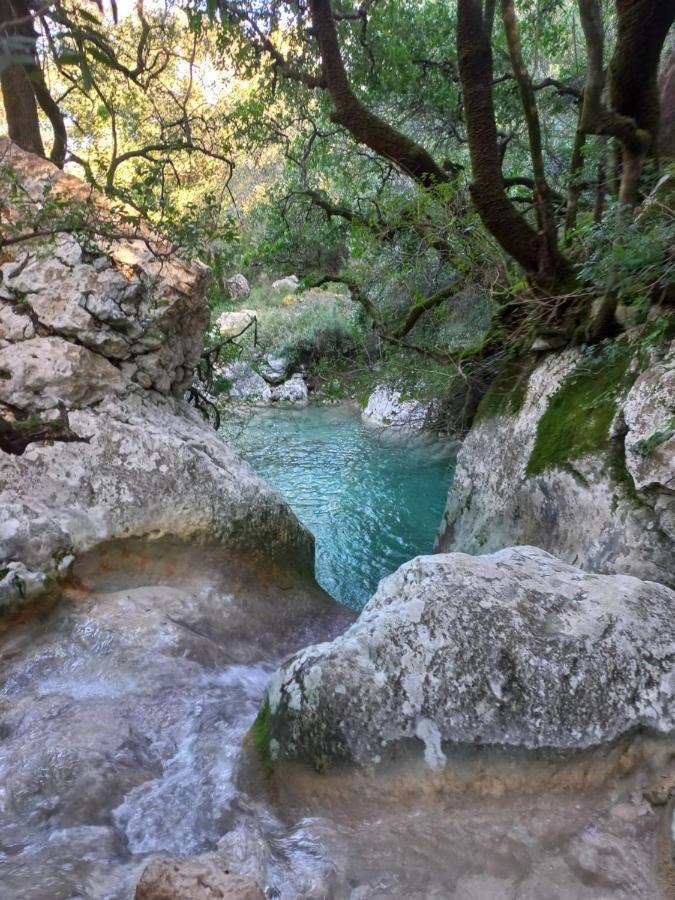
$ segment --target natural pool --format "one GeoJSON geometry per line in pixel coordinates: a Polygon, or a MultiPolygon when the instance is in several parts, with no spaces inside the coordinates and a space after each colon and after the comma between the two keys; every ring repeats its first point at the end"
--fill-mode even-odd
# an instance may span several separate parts
{"type": "Polygon", "coordinates": [[[335,599],[359,610],[377,587],[379,580],[416,555],[430,553],[441,519],[447,493],[454,471],[455,447],[432,437],[407,434],[398,429],[380,428],[363,423],[356,409],[348,405],[249,410],[230,415],[223,427],[225,437],[264,479],[277,489],[316,538],[316,568],[318,581],[335,599]]]}

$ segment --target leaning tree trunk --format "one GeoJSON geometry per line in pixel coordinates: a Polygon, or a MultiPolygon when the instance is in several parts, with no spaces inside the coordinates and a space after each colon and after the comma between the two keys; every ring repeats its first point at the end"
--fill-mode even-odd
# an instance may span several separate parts
{"type": "Polygon", "coordinates": [[[50,157],[59,167],[63,167],[66,155],[67,137],[63,115],[50,93],[38,61],[36,49],[37,37],[28,0],[0,0],[0,79],[9,137],[25,150],[44,156],[45,152],[42,140],[38,115],[38,104],[48,118],[55,134],[50,157]]]}

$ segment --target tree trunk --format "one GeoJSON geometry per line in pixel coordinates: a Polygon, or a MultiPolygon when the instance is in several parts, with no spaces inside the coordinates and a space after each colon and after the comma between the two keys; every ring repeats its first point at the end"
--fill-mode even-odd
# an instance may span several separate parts
{"type": "Polygon", "coordinates": [[[38,114],[38,103],[49,120],[55,133],[50,157],[61,169],[64,165],[67,145],[67,136],[63,116],[47,87],[38,61],[36,49],[37,39],[30,8],[27,0],[0,0],[0,45],[4,51],[4,58],[17,59],[0,74],[0,83],[8,126],[9,137],[25,150],[45,157],[44,145],[41,138],[38,114]]]}
{"type": "Polygon", "coordinates": [[[493,99],[493,67],[491,43],[484,26],[483,11],[480,0],[459,0],[458,11],[457,36],[459,75],[462,88],[473,176],[471,198],[485,226],[506,252],[524,268],[536,286],[552,292],[560,282],[568,277],[567,261],[558,253],[552,253],[546,236],[538,233],[515,208],[506,195],[502,173],[493,99]]]}
{"type": "Polygon", "coordinates": [[[4,70],[0,77],[0,85],[2,89],[3,101],[10,139],[23,149],[41,156],[45,155],[44,148],[40,132],[36,99],[32,84],[23,66],[19,65],[11,65],[4,70]]]}

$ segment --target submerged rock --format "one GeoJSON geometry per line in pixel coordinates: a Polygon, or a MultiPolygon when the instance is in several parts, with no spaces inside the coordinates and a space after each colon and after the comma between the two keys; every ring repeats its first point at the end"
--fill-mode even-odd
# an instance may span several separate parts
{"type": "Polygon", "coordinates": [[[640,372],[629,345],[618,341],[612,352],[589,354],[574,350],[549,355],[529,375],[516,372],[491,387],[459,452],[454,480],[450,490],[436,549],[445,552],[483,553],[518,544],[534,544],[588,571],[626,574],[675,586],[675,347],[640,372]]]}
{"type": "Polygon", "coordinates": [[[153,860],[147,865],[135,890],[134,900],[264,900],[264,895],[254,880],[248,877],[231,873],[221,868],[211,859],[204,857],[153,860]]]}
{"type": "Polygon", "coordinates": [[[389,426],[418,431],[426,427],[433,413],[435,405],[433,401],[424,401],[412,399],[404,400],[401,392],[390,386],[380,385],[372,393],[362,414],[363,420],[378,425],[389,426]]]}
{"type": "Polygon", "coordinates": [[[419,751],[430,768],[443,768],[453,747],[493,745],[570,751],[600,745],[641,726],[665,734],[675,729],[675,593],[665,587],[629,577],[590,575],[536,548],[520,546],[479,558],[457,553],[415,558],[383,581],[355,624],[336,640],[305,649],[286,663],[273,678],[256,727],[259,740],[273,759],[301,759],[321,770],[342,761],[368,767],[419,751]]]}

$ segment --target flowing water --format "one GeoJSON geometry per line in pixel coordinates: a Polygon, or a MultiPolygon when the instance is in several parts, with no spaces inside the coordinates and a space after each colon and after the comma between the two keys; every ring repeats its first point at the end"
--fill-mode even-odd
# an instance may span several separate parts
{"type": "Polygon", "coordinates": [[[431,552],[454,469],[455,447],[430,436],[411,435],[399,429],[379,428],[363,423],[352,405],[273,409],[251,413],[242,412],[225,422],[224,435],[259,474],[282,494],[294,511],[316,537],[316,570],[318,582],[337,600],[359,610],[374,591],[380,579],[412,557],[431,552]]]}
{"type": "MultiPolygon", "coordinates": [[[[268,677],[286,655],[309,643],[329,639],[347,627],[354,615],[293,573],[249,568],[245,560],[225,558],[222,549],[140,538],[100,547],[78,561],[73,577],[49,603],[6,625],[0,635],[0,900],[130,900],[141,871],[151,855],[215,854],[222,867],[255,877],[270,898],[318,900],[664,900],[668,895],[659,860],[671,855],[657,814],[642,796],[642,789],[671,763],[667,749],[636,738],[555,774],[506,759],[493,765],[484,750],[449,774],[393,773],[378,778],[345,774],[319,775],[291,766],[268,776],[246,738],[268,677]]],[[[332,446],[341,446],[340,460],[327,472],[303,457],[300,438],[295,446],[286,424],[284,452],[247,436],[253,459],[258,451],[279,473],[278,488],[291,492],[293,472],[313,472],[313,487],[298,488],[307,522],[322,521],[318,550],[329,563],[358,547],[361,560],[344,580],[324,562],[324,583],[334,577],[350,602],[359,603],[377,575],[398,563],[398,554],[429,548],[434,529],[417,537],[412,529],[399,546],[393,531],[379,550],[368,517],[386,509],[391,521],[410,522],[395,506],[413,502],[391,484],[383,491],[384,454],[421,481],[423,465],[438,478],[443,496],[448,476],[447,462],[410,448],[384,446],[340,411],[321,418],[309,457],[320,453],[327,468],[332,446]],[[357,504],[345,514],[335,498],[350,488],[365,492],[367,483],[381,494],[361,521],[357,504]],[[368,536],[379,560],[372,563],[360,545],[368,536]],[[318,493],[322,484],[332,485],[326,514],[318,493]],[[335,434],[335,422],[347,421],[352,436],[335,434]],[[357,456],[371,479],[358,482],[357,456]]],[[[279,435],[281,418],[255,426],[279,435]]],[[[416,513],[425,522],[422,487],[418,485],[416,513]]]]}

